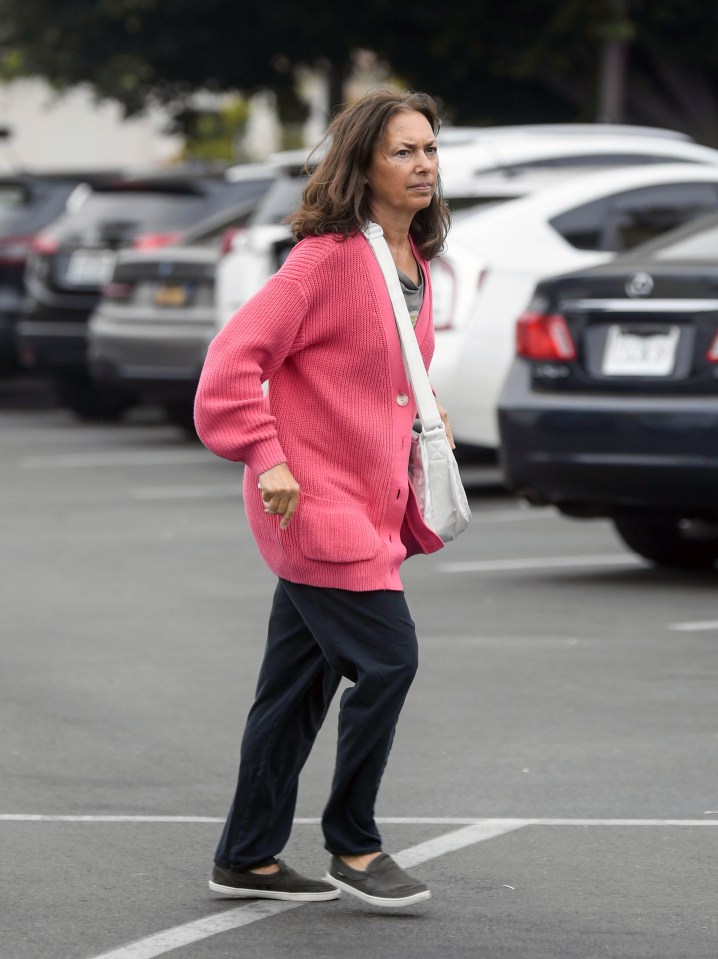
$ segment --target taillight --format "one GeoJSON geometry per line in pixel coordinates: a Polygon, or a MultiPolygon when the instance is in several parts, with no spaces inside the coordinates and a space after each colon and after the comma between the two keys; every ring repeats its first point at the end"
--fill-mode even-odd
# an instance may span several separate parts
{"type": "Polygon", "coordinates": [[[564,317],[559,314],[549,314],[527,311],[517,320],[516,333],[516,352],[518,356],[526,359],[551,361],[552,360],[566,361],[576,359],[576,350],[564,317]]]}
{"type": "Polygon", "coordinates": [[[105,298],[115,300],[124,300],[129,298],[132,293],[132,287],[130,284],[122,283],[110,283],[103,287],[102,293],[105,298]]]}
{"type": "MultiPolygon", "coordinates": [[[[459,296],[459,284],[457,267],[446,259],[442,258],[432,260],[431,267],[433,313],[433,325],[435,331],[447,330],[452,328],[456,325],[459,296]]],[[[481,288],[487,274],[486,270],[477,271],[473,270],[476,281],[476,291],[481,288]]],[[[468,301],[466,293],[472,294],[470,290],[465,290],[463,299],[468,301]]]]}
{"type": "Polygon", "coordinates": [[[141,250],[154,250],[177,242],[182,235],[177,231],[164,233],[154,232],[139,234],[134,238],[132,245],[134,249],[141,250]]]}
{"type": "Polygon", "coordinates": [[[454,321],[454,315],[456,303],[457,281],[455,270],[446,260],[440,258],[434,260],[431,265],[432,294],[433,308],[433,324],[436,331],[452,328],[454,321]]]}
{"type": "Polygon", "coordinates": [[[59,248],[59,243],[52,235],[41,232],[34,237],[31,244],[31,248],[32,252],[42,255],[52,255],[58,252],[59,248]]]}
{"type": "Polygon", "coordinates": [[[220,247],[220,255],[224,256],[232,250],[235,239],[244,231],[240,228],[229,228],[224,230],[221,236],[220,247]]]}
{"type": "Polygon", "coordinates": [[[20,265],[24,263],[32,245],[33,239],[33,235],[14,235],[0,238],[0,263],[8,265],[20,265]]]}

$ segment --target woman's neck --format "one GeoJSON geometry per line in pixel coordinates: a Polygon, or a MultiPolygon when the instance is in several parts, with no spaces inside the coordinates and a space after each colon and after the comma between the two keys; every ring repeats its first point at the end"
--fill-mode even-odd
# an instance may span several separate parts
{"type": "Polygon", "coordinates": [[[400,216],[391,211],[379,209],[372,209],[372,220],[381,226],[388,246],[395,264],[397,268],[415,282],[419,282],[419,270],[411,244],[409,232],[413,216],[400,216]]]}
{"type": "Polygon", "coordinates": [[[419,283],[419,270],[409,236],[408,230],[400,232],[396,231],[387,231],[381,223],[384,235],[396,267],[415,283],[419,283]]]}
{"type": "Polygon", "coordinates": [[[392,251],[411,252],[411,245],[409,239],[409,232],[413,217],[399,214],[383,209],[372,209],[372,219],[381,226],[386,240],[392,251]]]}

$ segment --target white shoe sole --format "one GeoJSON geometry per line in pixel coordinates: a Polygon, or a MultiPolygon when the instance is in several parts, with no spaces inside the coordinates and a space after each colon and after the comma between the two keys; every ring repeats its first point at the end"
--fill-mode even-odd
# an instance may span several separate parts
{"type": "Polygon", "coordinates": [[[354,887],[327,873],[324,878],[329,882],[336,886],[338,890],[344,891],[354,896],[363,901],[376,906],[387,908],[399,908],[411,905],[431,899],[431,893],[429,889],[401,898],[386,898],[367,895],[354,887]]]}
{"type": "Polygon", "coordinates": [[[228,898],[240,898],[265,899],[300,902],[311,902],[332,900],[340,897],[340,890],[336,888],[326,892],[308,893],[296,893],[257,889],[241,889],[231,886],[225,886],[210,879],[209,887],[212,892],[228,898]]]}

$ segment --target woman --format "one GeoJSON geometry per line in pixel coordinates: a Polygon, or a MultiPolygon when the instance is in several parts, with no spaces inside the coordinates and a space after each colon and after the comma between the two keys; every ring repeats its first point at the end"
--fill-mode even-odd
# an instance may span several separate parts
{"type": "Polygon", "coordinates": [[[346,109],[329,125],[327,153],[309,180],[292,225],[298,243],[278,273],[229,321],[210,347],[198,389],[195,416],[200,439],[219,456],[245,463],[244,498],[249,523],[264,561],[279,578],[271,612],[264,660],[242,743],[238,788],[217,852],[210,889],[223,895],[311,901],[337,898],[341,889],[379,906],[405,906],[430,898],[430,891],[383,853],[374,815],[375,800],[401,708],[417,668],[417,639],[402,589],[398,568],[408,554],[439,550],[442,541],[423,523],[407,478],[410,433],[416,410],[403,363],[393,311],[382,273],[360,227],[370,220],[381,225],[399,273],[424,361],[428,367],[434,345],[428,260],[440,251],[448,229],[449,215],[440,191],[436,137],[439,127],[434,101],[424,94],[379,90],[346,109]],[[335,775],[322,822],[326,848],[333,855],[326,882],[304,878],[275,858],[289,838],[300,772],[342,676],[354,683],[342,694],[335,775]]]}

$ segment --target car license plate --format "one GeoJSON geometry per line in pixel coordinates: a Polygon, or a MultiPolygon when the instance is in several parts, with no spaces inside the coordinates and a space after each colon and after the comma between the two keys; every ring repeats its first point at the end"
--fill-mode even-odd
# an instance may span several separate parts
{"type": "Polygon", "coordinates": [[[71,255],[68,265],[66,277],[68,282],[80,286],[101,286],[110,281],[115,262],[115,253],[103,250],[78,250],[71,255]]]}
{"type": "Polygon", "coordinates": [[[158,288],[155,293],[154,299],[157,306],[166,307],[182,307],[187,303],[188,297],[188,289],[185,285],[175,284],[167,284],[158,288]]]}
{"type": "Polygon", "coordinates": [[[637,332],[635,327],[629,328],[614,325],[609,328],[603,360],[602,373],[608,376],[669,376],[675,367],[676,350],[680,334],[679,327],[674,326],[658,331],[637,332]]]}

